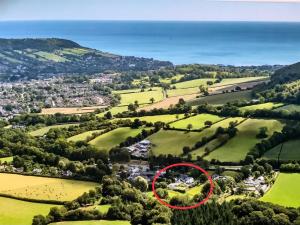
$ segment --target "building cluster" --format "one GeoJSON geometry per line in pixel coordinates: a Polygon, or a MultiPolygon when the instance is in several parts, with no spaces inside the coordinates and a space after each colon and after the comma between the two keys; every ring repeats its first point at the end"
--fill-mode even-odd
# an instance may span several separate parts
{"type": "Polygon", "coordinates": [[[262,190],[264,193],[268,190],[269,186],[266,182],[264,177],[263,176],[257,177],[259,178],[255,178],[251,176],[250,177],[245,180],[244,179],[245,190],[251,192],[256,192],[254,193],[259,194],[262,190]]]}
{"type": "Polygon", "coordinates": [[[174,182],[169,184],[168,187],[169,189],[174,190],[175,190],[181,187],[187,187],[185,188],[193,187],[195,184],[195,179],[193,177],[189,177],[188,175],[183,174],[181,175],[177,177],[176,177],[174,182]]]}
{"type": "Polygon", "coordinates": [[[134,159],[131,163],[124,165],[123,164],[124,168],[122,171],[119,171],[118,176],[121,176],[121,173],[126,174],[128,180],[129,180],[133,181],[136,177],[140,176],[143,177],[149,181],[151,181],[153,178],[156,172],[156,171],[151,170],[148,163],[146,163],[143,161],[141,161],[145,163],[141,163],[139,161],[135,162],[134,159]]]}
{"type": "Polygon", "coordinates": [[[148,140],[143,140],[131,146],[127,147],[128,150],[132,157],[133,156],[135,158],[147,159],[149,154],[149,152],[151,148],[151,142],[148,140]]]}

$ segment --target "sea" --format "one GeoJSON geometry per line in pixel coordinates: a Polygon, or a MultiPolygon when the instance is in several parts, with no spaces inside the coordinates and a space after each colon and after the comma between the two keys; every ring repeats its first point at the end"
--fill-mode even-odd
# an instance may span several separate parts
{"type": "Polygon", "coordinates": [[[192,63],[209,64],[238,65],[273,65],[277,64],[284,65],[294,63],[300,61],[300,23],[260,22],[186,22],[174,21],[170,22],[154,21],[21,21],[2,21],[0,24],[0,38],[63,38],[72,40],[84,46],[107,52],[123,55],[144,57],[170,61],[176,64],[188,64],[192,63]]]}

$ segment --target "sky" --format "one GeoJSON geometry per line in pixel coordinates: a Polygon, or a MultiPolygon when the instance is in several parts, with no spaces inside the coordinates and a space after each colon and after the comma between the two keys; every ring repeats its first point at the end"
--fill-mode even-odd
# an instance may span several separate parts
{"type": "Polygon", "coordinates": [[[300,0],[0,0],[0,20],[158,20],[195,21],[295,21],[300,22],[300,0]]]}

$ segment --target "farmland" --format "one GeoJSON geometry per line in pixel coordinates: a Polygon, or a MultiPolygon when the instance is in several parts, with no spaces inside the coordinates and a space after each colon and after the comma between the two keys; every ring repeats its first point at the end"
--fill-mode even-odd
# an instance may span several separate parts
{"type": "Polygon", "coordinates": [[[261,109],[274,109],[280,107],[284,105],[283,103],[277,103],[270,102],[266,103],[253,105],[242,107],[240,109],[241,111],[245,111],[247,110],[251,111],[261,109]]]}
{"type": "Polygon", "coordinates": [[[0,192],[1,194],[10,195],[16,197],[29,199],[40,200],[70,201],[76,198],[85,192],[96,187],[98,183],[80,181],[64,179],[27,176],[12,174],[8,174],[0,173],[0,183],[1,181],[0,192]]]}
{"type": "Polygon", "coordinates": [[[114,147],[118,145],[122,142],[126,140],[126,138],[130,136],[133,137],[141,133],[142,129],[132,129],[128,127],[121,127],[123,128],[118,128],[107,133],[103,134],[89,142],[89,144],[94,145],[96,148],[107,151],[114,147]]]}
{"type": "Polygon", "coordinates": [[[51,208],[56,206],[57,205],[48,204],[34,203],[23,201],[7,198],[0,197],[0,224],[3,225],[30,225],[32,224],[32,220],[34,216],[39,214],[43,215],[47,215],[50,209],[51,208]]]}
{"type": "Polygon", "coordinates": [[[300,160],[300,150],[299,152],[300,140],[298,139],[294,140],[291,140],[279,145],[268,151],[264,154],[263,158],[277,160],[279,155],[279,160],[285,161],[296,160],[300,160]],[[281,149],[281,153],[280,152],[281,149]]]}
{"type": "Polygon", "coordinates": [[[3,157],[5,158],[0,158],[0,163],[5,163],[3,162],[9,163],[13,161],[13,157],[3,157]]]}
{"type": "Polygon", "coordinates": [[[80,114],[89,113],[93,112],[98,109],[102,109],[108,106],[92,106],[90,107],[76,107],[58,108],[43,108],[40,114],[43,115],[53,115],[57,113],[66,114],[80,114]]]}
{"type": "Polygon", "coordinates": [[[114,107],[107,111],[97,114],[98,117],[103,117],[107,112],[111,112],[112,115],[117,115],[115,114],[121,113],[125,111],[128,111],[128,106],[117,106],[115,107],[114,107]]]}
{"type": "Polygon", "coordinates": [[[289,112],[300,112],[300,105],[290,104],[288,105],[286,105],[275,109],[275,111],[281,111],[285,110],[289,112]]]}
{"type": "Polygon", "coordinates": [[[177,83],[173,85],[174,87],[175,85],[176,89],[181,89],[195,87],[199,87],[201,85],[207,85],[207,82],[210,81],[214,82],[216,80],[214,79],[195,79],[197,80],[193,80],[182,82],[177,83]]]}
{"type": "Polygon", "coordinates": [[[65,222],[51,223],[50,225],[81,225],[130,225],[130,222],[128,221],[113,221],[103,220],[95,221],[92,220],[88,221],[73,221],[65,222]]]}
{"type": "MultiPolygon", "coordinates": [[[[149,123],[154,123],[159,121],[162,122],[167,123],[175,121],[179,119],[185,118],[183,114],[168,114],[166,115],[162,115],[148,116],[138,117],[126,118],[122,118],[122,120],[130,119],[132,121],[136,120],[134,119],[139,119],[141,121],[145,121],[149,123]]],[[[117,118],[112,121],[120,120],[117,118]]]]}
{"type": "Polygon", "coordinates": [[[224,79],[219,83],[213,84],[212,87],[216,87],[221,86],[237,84],[241,83],[257,81],[264,80],[266,80],[267,77],[246,77],[242,78],[228,78],[224,79]]]}
{"type": "Polygon", "coordinates": [[[91,130],[93,131],[89,131],[76,135],[71,137],[66,140],[70,141],[74,141],[72,142],[80,141],[84,141],[89,137],[93,135],[95,133],[99,133],[104,130],[91,130]]]}
{"type": "Polygon", "coordinates": [[[205,127],[205,123],[206,121],[210,121],[213,123],[217,122],[223,119],[222,117],[217,116],[209,114],[200,114],[198,115],[189,117],[189,118],[178,121],[170,124],[170,127],[182,129],[187,129],[188,124],[192,124],[192,129],[196,129],[195,130],[204,128],[205,127]]]}
{"type": "Polygon", "coordinates": [[[300,191],[299,193],[300,185],[300,174],[294,173],[280,173],[274,184],[270,190],[260,199],[263,201],[270,202],[275,204],[279,204],[284,206],[295,207],[300,207],[300,191]]]}
{"type": "Polygon", "coordinates": [[[67,128],[71,126],[78,126],[78,124],[63,124],[59,125],[55,125],[43,127],[39,129],[29,132],[30,135],[35,136],[42,136],[49,132],[51,130],[49,129],[54,129],[67,128]]]}
{"type": "Polygon", "coordinates": [[[188,95],[192,94],[199,93],[199,88],[197,87],[190,87],[192,88],[176,89],[172,89],[167,91],[167,93],[168,97],[179,96],[184,95],[188,95]]]}
{"type": "Polygon", "coordinates": [[[268,127],[268,135],[272,135],[276,131],[281,131],[283,127],[283,124],[276,120],[247,119],[248,120],[237,126],[238,132],[236,136],[228,141],[226,144],[212,152],[207,156],[206,155],[205,159],[210,160],[214,159],[219,160],[223,162],[238,162],[244,159],[247,154],[255,145],[261,141],[261,140],[256,137],[259,131],[259,128],[264,127],[268,127]]]}

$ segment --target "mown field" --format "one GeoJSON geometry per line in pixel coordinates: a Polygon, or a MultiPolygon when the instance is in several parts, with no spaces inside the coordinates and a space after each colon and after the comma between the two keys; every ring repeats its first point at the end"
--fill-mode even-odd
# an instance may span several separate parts
{"type": "Polygon", "coordinates": [[[101,220],[95,221],[97,220],[91,220],[89,221],[71,221],[65,222],[51,223],[50,225],[82,225],[130,225],[130,222],[128,221],[115,221],[101,220]]]}
{"type": "Polygon", "coordinates": [[[167,93],[168,97],[179,96],[184,95],[188,95],[198,93],[200,92],[198,87],[190,87],[192,88],[176,89],[167,90],[167,93]]]}
{"type": "MultiPolygon", "coordinates": [[[[120,94],[121,98],[120,105],[123,106],[128,105],[135,102],[136,101],[138,101],[139,104],[147,104],[151,103],[150,99],[153,98],[154,98],[154,102],[157,102],[163,100],[164,96],[163,92],[161,88],[153,88],[153,90],[152,91],[136,92],[124,93],[120,94]]],[[[131,90],[126,90],[129,91],[131,90]]]]}
{"type": "Polygon", "coordinates": [[[30,135],[35,136],[42,136],[49,132],[51,130],[49,129],[62,128],[67,128],[71,126],[77,126],[80,124],[76,124],[72,123],[74,124],[67,124],[55,125],[43,127],[39,129],[29,132],[30,135]]]}
{"type": "MultiPolygon", "coordinates": [[[[161,115],[149,116],[138,117],[126,118],[122,118],[122,120],[131,119],[129,120],[134,121],[135,119],[139,119],[141,121],[145,121],[149,123],[162,122],[167,123],[175,121],[184,117],[184,114],[169,114],[165,115],[161,115]]],[[[116,121],[120,119],[118,118],[115,119],[111,121],[116,121]]]]}
{"type": "Polygon", "coordinates": [[[89,144],[93,145],[97,148],[101,150],[109,151],[112,148],[118,145],[124,141],[125,141],[127,137],[131,136],[132,137],[136,136],[140,133],[141,133],[143,128],[137,129],[132,129],[129,127],[121,127],[104,134],[101,135],[89,142],[89,144]]]}
{"type": "Polygon", "coordinates": [[[258,139],[256,136],[259,132],[259,128],[264,127],[268,128],[267,135],[272,135],[276,131],[281,131],[283,127],[282,123],[276,120],[251,119],[249,119],[238,126],[238,132],[236,136],[228,141],[227,143],[209,154],[209,155],[205,157],[206,160],[210,160],[214,159],[218,160],[222,162],[238,162],[244,159],[247,154],[257,143],[261,142],[262,139],[258,139]]]}
{"type": "MultiPolygon", "coordinates": [[[[50,208],[57,206],[57,205],[48,204],[34,203],[23,201],[7,198],[0,197],[0,224],[3,225],[30,225],[32,224],[32,220],[35,215],[44,215],[46,216],[49,212],[50,208]]],[[[2,186],[2,181],[1,184],[2,186]]]]}
{"type": "Polygon", "coordinates": [[[45,115],[53,115],[57,113],[66,114],[81,114],[94,112],[95,110],[100,109],[107,107],[108,106],[91,106],[89,107],[75,107],[57,108],[43,108],[40,114],[45,115]]]}
{"type": "Polygon", "coordinates": [[[289,207],[300,207],[300,173],[280,173],[273,186],[272,187],[260,200],[289,207]]]}
{"type": "Polygon", "coordinates": [[[99,133],[104,130],[91,130],[93,131],[89,131],[76,135],[71,137],[66,140],[75,142],[80,141],[85,141],[88,137],[93,136],[91,135],[95,133],[99,133]]]}
{"type": "Polygon", "coordinates": [[[214,105],[220,105],[224,104],[228,102],[233,102],[239,100],[245,100],[247,101],[252,99],[251,93],[250,89],[249,91],[245,91],[233,92],[221,94],[214,95],[198,98],[187,103],[192,106],[203,104],[206,103],[214,105]]]}
{"type": "Polygon", "coordinates": [[[300,144],[300,140],[299,139],[297,140],[291,140],[279,145],[278,145],[272,149],[266,152],[263,157],[264,159],[277,160],[279,155],[279,159],[284,161],[295,160],[300,160],[300,147],[299,149],[300,144]],[[281,149],[281,153],[280,152],[281,149]]]}
{"type": "Polygon", "coordinates": [[[183,82],[177,83],[173,85],[170,86],[174,86],[178,89],[187,88],[195,87],[199,87],[201,85],[207,85],[207,82],[210,81],[214,82],[216,80],[214,79],[194,79],[196,80],[191,80],[183,82]]]}
{"type": "Polygon", "coordinates": [[[268,77],[246,77],[242,78],[227,78],[223,79],[220,83],[213,84],[212,87],[216,87],[220,86],[236,84],[240,83],[256,81],[263,80],[267,78],[268,77]]]}
{"type": "Polygon", "coordinates": [[[189,118],[181,120],[175,122],[170,124],[170,127],[182,129],[187,129],[188,124],[192,124],[192,130],[203,129],[201,128],[205,127],[205,123],[206,121],[210,121],[213,123],[217,122],[223,119],[224,118],[215,115],[209,114],[200,114],[198,115],[189,117],[189,118]]]}
{"type": "Polygon", "coordinates": [[[0,163],[5,163],[3,162],[9,163],[13,161],[13,157],[3,157],[5,158],[0,158],[0,163]]]}
{"type": "Polygon", "coordinates": [[[98,183],[65,179],[51,178],[40,177],[32,176],[26,176],[14,174],[8,174],[0,173],[0,193],[10,195],[15,197],[31,199],[38,200],[47,200],[66,201],[70,201],[76,198],[85,192],[95,188],[98,183]]]}
{"type": "Polygon", "coordinates": [[[121,113],[127,111],[128,111],[128,106],[116,106],[118,107],[114,107],[107,111],[97,114],[98,117],[103,117],[107,112],[111,112],[112,115],[117,115],[115,114],[121,113]]]}
{"type": "Polygon", "coordinates": [[[240,109],[241,111],[245,111],[249,110],[250,111],[260,109],[269,109],[269,110],[280,107],[284,105],[283,103],[279,103],[267,102],[269,103],[265,103],[253,105],[242,107],[240,109]]]}
{"type": "Polygon", "coordinates": [[[170,78],[160,79],[160,82],[168,84],[171,84],[172,80],[176,80],[177,81],[181,78],[185,76],[181,74],[179,74],[170,78]]]}
{"type": "Polygon", "coordinates": [[[281,111],[285,110],[289,112],[300,112],[300,105],[291,104],[289,105],[285,105],[285,106],[274,109],[276,111],[281,111]]]}

